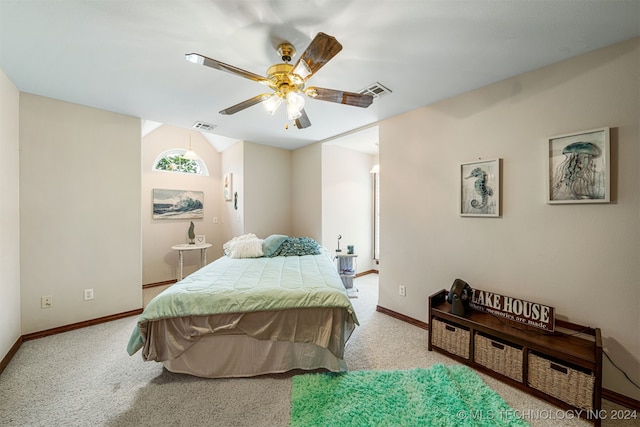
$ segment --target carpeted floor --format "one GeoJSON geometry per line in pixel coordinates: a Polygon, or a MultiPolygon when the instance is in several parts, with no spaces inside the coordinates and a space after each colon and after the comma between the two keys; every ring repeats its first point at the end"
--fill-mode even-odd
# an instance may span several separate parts
{"type": "MultiPolygon", "coordinates": [[[[258,426],[272,427],[289,425],[292,375],[286,374],[245,379],[212,380],[171,373],[155,362],[143,362],[139,353],[129,357],[126,352],[126,345],[136,320],[132,317],[91,327],[25,342],[0,377],[0,426],[258,426]]],[[[377,300],[377,275],[370,274],[355,280],[354,285],[359,290],[358,297],[351,300],[357,312],[361,325],[353,334],[347,346],[345,358],[350,370],[401,370],[430,367],[436,364],[455,365],[454,361],[440,354],[427,351],[427,331],[375,311],[377,300]]],[[[563,411],[543,401],[481,374],[481,378],[516,410],[530,415],[526,420],[535,426],[559,425],[566,426],[585,426],[592,425],[582,420],[572,419],[563,411]]],[[[604,420],[603,426],[638,425],[637,422],[604,420]]],[[[160,289],[145,289],[145,302],[160,289]]],[[[623,409],[604,401],[605,410],[623,409]]]]}

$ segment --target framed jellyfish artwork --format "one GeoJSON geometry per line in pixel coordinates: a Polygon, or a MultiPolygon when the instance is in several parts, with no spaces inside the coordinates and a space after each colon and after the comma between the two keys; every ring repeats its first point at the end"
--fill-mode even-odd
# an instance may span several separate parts
{"type": "Polygon", "coordinates": [[[481,160],[472,162],[462,163],[460,170],[460,216],[488,217],[500,217],[500,165],[501,159],[493,159],[491,160],[481,160]]]}
{"type": "Polygon", "coordinates": [[[610,157],[609,153],[610,141],[610,128],[606,127],[577,133],[555,136],[548,139],[547,184],[547,203],[552,204],[610,203],[610,157]]]}

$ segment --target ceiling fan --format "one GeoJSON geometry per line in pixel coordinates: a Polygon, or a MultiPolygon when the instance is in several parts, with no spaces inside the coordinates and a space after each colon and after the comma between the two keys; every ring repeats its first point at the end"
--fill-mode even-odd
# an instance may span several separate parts
{"type": "Polygon", "coordinates": [[[374,101],[371,95],[317,87],[305,87],[306,81],[310,78],[342,49],[342,45],[333,37],[321,32],[316,35],[302,55],[294,65],[289,64],[296,52],[294,46],[287,42],[281,43],[276,49],[284,62],[273,65],[267,69],[266,78],[256,74],[196,53],[185,54],[185,60],[240,76],[263,84],[272,89],[274,93],[263,93],[220,111],[220,114],[229,115],[236,113],[261,102],[270,113],[274,114],[281,103],[286,102],[288,120],[295,120],[295,126],[301,129],[309,127],[311,123],[304,109],[305,95],[313,99],[366,108],[374,101]]]}

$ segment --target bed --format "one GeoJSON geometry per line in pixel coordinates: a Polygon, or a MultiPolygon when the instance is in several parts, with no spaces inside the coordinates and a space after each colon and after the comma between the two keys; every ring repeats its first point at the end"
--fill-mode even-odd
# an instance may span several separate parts
{"type": "Polygon", "coordinates": [[[318,248],[311,251],[297,238],[282,236],[272,240],[270,235],[266,240],[257,239],[261,250],[251,252],[233,251],[225,244],[225,255],[166,289],[150,302],[139,317],[126,349],[131,356],[140,350],[143,360],[161,362],[169,371],[210,378],[245,377],[289,371],[295,369],[311,370],[322,369],[337,372],[348,369],[344,360],[345,344],[358,323],[355,312],[329,253],[310,239],[318,248]]]}

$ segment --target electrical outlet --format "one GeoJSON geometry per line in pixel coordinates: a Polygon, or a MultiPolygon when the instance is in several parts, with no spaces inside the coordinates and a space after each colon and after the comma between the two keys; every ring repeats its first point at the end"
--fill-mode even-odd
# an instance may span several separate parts
{"type": "Polygon", "coordinates": [[[406,296],[406,287],[404,285],[400,285],[399,288],[399,295],[402,296],[406,296]]]}
{"type": "Polygon", "coordinates": [[[92,300],[94,297],[93,289],[85,289],[84,292],[84,299],[85,301],[90,300],[92,300]]]}
{"type": "Polygon", "coordinates": [[[41,308],[43,309],[47,308],[51,308],[53,304],[52,303],[52,296],[42,296],[41,299],[41,308]]]}
{"type": "Polygon", "coordinates": [[[218,217],[213,217],[213,223],[216,224],[218,223],[218,217]]]}

